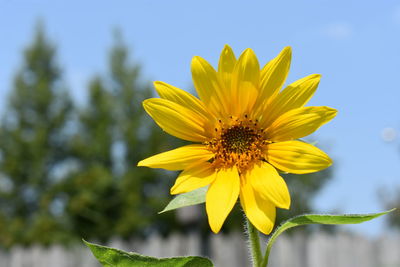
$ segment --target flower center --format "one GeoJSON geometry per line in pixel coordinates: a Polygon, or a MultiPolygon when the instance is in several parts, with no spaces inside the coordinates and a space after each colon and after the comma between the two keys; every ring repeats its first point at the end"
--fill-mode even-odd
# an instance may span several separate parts
{"type": "Polygon", "coordinates": [[[263,129],[258,128],[257,121],[254,122],[246,117],[241,119],[231,117],[228,122],[224,123],[220,120],[218,125],[215,129],[215,137],[210,141],[205,143],[210,151],[212,151],[215,155],[211,161],[215,168],[216,169],[222,169],[229,168],[236,166],[241,174],[242,173],[251,168],[258,161],[263,160],[263,147],[267,142],[263,137],[263,129]]]}
{"type": "Polygon", "coordinates": [[[256,140],[257,136],[256,132],[252,129],[246,126],[233,126],[222,133],[221,138],[221,143],[224,150],[229,153],[233,153],[242,154],[249,150],[252,143],[256,140]]]}

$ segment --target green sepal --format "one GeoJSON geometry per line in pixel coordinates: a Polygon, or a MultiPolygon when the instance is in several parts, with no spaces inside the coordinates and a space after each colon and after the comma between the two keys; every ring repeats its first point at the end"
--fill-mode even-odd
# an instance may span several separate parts
{"type": "Polygon", "coordinates": [[[279,226],[270,237],[268,241],[265,254],[264,259],[261,265],[263,267],[267,266],[269,255],[273,244],[278,236],[288,229],[298,226],[312,224],[325,224],[329,225],[344,224],[356,224],[371,220],[391,212],[396,209],[392,209],[387,211],[379,213],[363,214],[353,214],[333,215],[311,214],[302,215],[291,218],[286,221],[279,226]]]}
{"type": "Polygon", "coordinates": [[[164,258],[158,258],[150,257],[131,252],[127,252],[120,250],[87,242],[88,241],[83,240],[84,243],[89,247],[93,254],[102,265],[104,267],[212,267],[213,265],[209,259],[201,257],[195,256],[184,257],[164,258]]]}
{"type": "Polygon", "coordinates": [[[180,194],[170,201],[168,205],[161,211],[158,214],[168,211],[177,209],[183,207],[190,206],[203,203],[205,202],[206,195],[207,189],[208,191],[208,186],[191,191],[192,192],[189,192],[180,194]]]}

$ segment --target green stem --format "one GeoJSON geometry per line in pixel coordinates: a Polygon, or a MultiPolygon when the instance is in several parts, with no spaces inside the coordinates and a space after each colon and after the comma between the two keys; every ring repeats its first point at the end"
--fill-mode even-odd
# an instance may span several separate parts
{"type": "Polygon", "coordinates": [[[275,240],[279,234],[283,232],[285,230],[280,230],[283,228],[278,228],[269,238],[267,242],[267,244],[264,257],[261,263],[260,267],[267,267],[269,258],[270,252],[272,248],[272,244],[276,241],[275,240]]]}
{"type": "Polygon", "coordinates": [[[253,262],[253,267],[260,267],[261,265],[262,259],[262,255],[260,245],[259,234],[257,230],[256,229],[246,217],[246,220],[247,232],[250,245],[251,254],[253,262]]]}
{"type": "Polygon", "coordinates": [[[272,246],[269,245],[273,243],[268,242],[265,255],[260,266],[261,267],[266,267],[268,264],[269,257],[270,251],[272,246]]]}

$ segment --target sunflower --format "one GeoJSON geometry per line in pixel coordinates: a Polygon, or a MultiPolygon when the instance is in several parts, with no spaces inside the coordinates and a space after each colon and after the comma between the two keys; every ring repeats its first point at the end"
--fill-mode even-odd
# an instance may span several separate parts
{"type": "Polygon", "coordinates": [[[192,77],[198,98],[178,88],[163,82],[155,82],[154,85],[160,97],[144,100],[143,105],[147,112],[164,131],[178,138],[196,143],[152,156],[139,162],[138,165],[175,171],[182,170],[171,190],[171,194],[179,194],[191,191],[201,187],[208,186],[205,205],[210,227],[215,234],[219,232],[226,218],[239,198],[242,207],[248,219],[257,229],[265,234],[269,234],[274,226],[276,214],[276,207],[286,209],[290,207],[290,195],[286,184],[279,172],[301,174],[315,172],[331,166],[332,162],[328,155],[313,145],[297,140],[312,133],[335,116],[337,111],[329,107],[323,106],[304,107],[315,91],[319,83],[320,75],[315,74],[302,78],[281,90],[288,74],[291,58],[291,47],[285,47],[278,56],[270,61],[261,69],[255,54],[251,49],[246,49],[237,60],[230,46],[226,45],[221,53],[217,71],[202,57],[194,56],[191,66],[192,77]]]}

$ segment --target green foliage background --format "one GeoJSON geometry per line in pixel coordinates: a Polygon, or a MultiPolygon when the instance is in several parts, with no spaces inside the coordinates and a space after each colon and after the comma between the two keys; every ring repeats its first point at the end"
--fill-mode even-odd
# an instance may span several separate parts
{"type": "MultiPolygon", "coordinates": [[[[174,231],[199,231],[210,234],[204,210],[195,221],[189,223],[178,220],[174,211],[157,215],[170,200],[169,190],[177,173],[135,167],[138,161],[151,155],[182,145],[181,141],[173,138],[162,132],[144,112],[141,102],[154,94],[150,84],[142,80],[139,66],[131,61],[128,49],[124,44],[120,34],[116,32],[114,45],[108,55],[108,73],[93,76],[88,86],[86,106],[77,106],[69,94],[63,79],[63,71],[58,64],[55,45],[47,39],[43,27],[39,25],[31,43],[24,52],[22,65],[16,73],[8,104],[0,126],[0,247],[10,247],[16,244],[29,245],[36,242],[46,245],[57,243],[69,244],[82,238],[104,242],[115,236],[126,238],[134,236],[146,237],[155,231],[164,235],[174,231]]],[[[316,174],[286,177],[293,199],[293,208],[288,212],[279,212],[279,221],[295,214],[311,211],[311,198],[331,176],[329,171],[316,174]]],[[[238,208],[230,215],[223,230],[228,231],[242,226],[242,216],[238,208]]]]}

